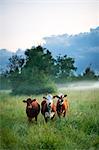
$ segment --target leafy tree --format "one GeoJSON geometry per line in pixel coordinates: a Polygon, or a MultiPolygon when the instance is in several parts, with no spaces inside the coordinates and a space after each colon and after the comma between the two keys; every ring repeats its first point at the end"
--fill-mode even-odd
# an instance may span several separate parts
{"type": "Polygon", "coordinates": [[[91,66],[90,66],[86,68],[84,74],[83,72],[83,77],[87,79],[92,79],[96,78],[95,72],[91,69],[91,66]]]}
{"type": "Polygon", "coordinates": [[[32,71],[35,70],[33,71],[38,71],[46,73],[48,75],[52,74],[53,73],[54,59],[52,58],[51,51],[50,53],[47,49],[40,47],[42,46],[38,46],[38,47],[30,49],[29,51],[29,49],[25,52],[26,58],[26,63],[25,67],[27,68],[31,68],[30,69],[32,68],[32,71]]]}
{"type": "Polygon", "coordinates": [[[66,55],[62,57],[58,56],[55,60],[52,56],[50,51],[45,48],[41,47],[42,46],[38,46],[36,47],[32,47],[31,49],[27,49],[25,52],[26,59],[20,58],[22,57],[14,56],[8,60],[10,61],[9,63],[10,71],[9,73],[10,79],[12,86],[12,90],[14,94],[36,94],[52,92],[56,91],[56,89],[55,85],[53,81],[57,81],[55,80],[58,79],[57,82],[60,79],[68,79],[66,78],[72,76],[74,70],[75,72],[76,68],[75,66],[74,68],[74,59],[70,57],[66,57],[68,56],[66,55]]]}
{"type": "Polygon", "coordinates": [[[22,68],[25,61],[25,59],[20,56],[14,55],[10,58],[9,59],[9,64],[10,72],[14,72],[19,71],[20,74],[20,69],[22,68]]]}
{"type": "Polygon", "coordinates": [[[69,57],[68,58],[66,54],[65,56],[61,57],[63,56],[58,56],[56,62],[56,77],[61,79],[65,79],[73,75],[73,71],[76,71],[77,68],[74,66],[74,62],[75,62],[73,58],[69,57]]]}
{"type": "Polygon", "coordinates": [[[54,59],[52,57],[50,52],[44,48],[43,48],[40,46],[36,47],[30,49],[27,49],[25,52],[26,58],[26,62],[23,68],[22,68],[23,64],[20,65],[20,59],[16,65],[16,59],[11,58],[10,60],[11,64],[11,70],[13,70],[12,74],[11,72],[11,77],[12,89],[14,94],[37,94],[51,92],[49,93],[56,91],[55,86],[51,79],[51,73],[53,69],[52,70],[54,63],[54,59]],[[18,68],[19,66],[20,68],[21,66],[22,70],[20,74],[19,75],[18,68]],[[14,66],[14,69],[12,69],[12,66],[14,66]]]}
{"type": "Polygon", "coordinates": [[[8,68],[9,68],[6,73],[8,80],[10,80],[10,82],[12,89],[13,92],[18,91],[16,90],[20,87],[19,86],[23,80],[22,81],[23,78],[21,72],[22,68],[23,68],[25,63],[25,59],[23,58],[22,57],[22,56],[13,55],[9,60],[9,63],[8,68]]]}

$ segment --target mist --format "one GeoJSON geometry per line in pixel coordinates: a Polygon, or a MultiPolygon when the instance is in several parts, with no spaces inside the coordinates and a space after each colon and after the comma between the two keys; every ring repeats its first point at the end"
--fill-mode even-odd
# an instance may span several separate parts
{"type": "Polygon", "coordinates": [[[58,87],[63,89],[64,91],[64,89],[75,90],[86,90],[95,89],[99,89],[99,81],[82,81],[80,82],[76,82],[64,84],[59,84],[58,87]]]}

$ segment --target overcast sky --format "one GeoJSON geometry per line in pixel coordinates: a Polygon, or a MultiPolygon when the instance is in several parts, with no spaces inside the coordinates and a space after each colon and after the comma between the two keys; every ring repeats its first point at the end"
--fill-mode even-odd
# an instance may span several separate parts
{"type": "Polygon", "coordinates": [[[82,32],[87,32],[92,28],[99,26],[99,0],[0,0],[0,49],[5,48],[9,50],[15,51],[19,48],[24,49],[29,48],[33,45],[36,45],[41,44],[41,39],[46,36],[64,34],[66,33],[71,34],[76,34],[82,32]]]}

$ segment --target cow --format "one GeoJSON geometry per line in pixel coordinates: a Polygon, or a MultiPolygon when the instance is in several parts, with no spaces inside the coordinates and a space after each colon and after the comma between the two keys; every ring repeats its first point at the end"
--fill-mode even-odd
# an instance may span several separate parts
{"type": "Polygon", "coordinates": [[[56,108],[57,114],[60,119],[61,116],[65,117],[68,110],[69,104],[67,99],[67,95],[64,95],[62,94],[58,96],[59,95],[57,95],[52,98],[57,98],[58,100],[57,101],[56,108]]]}
{"type": "Polygon", "coordinates": [[[26,99],[28,100],[23,100],[24,103],[27,103],[26,110],[26,112],[29,122],[33,121],[32,120],[32,118],[35,118],[36,123],[37,121],[37,117],[40,112],[40,106],[36,99],[33,99],[33,100],[30,98],[26,99]]]}
{"type": "Polygon", "coordinates": [[[56,108],[55,103],[54,105],[52,98],[54,98],[50,95],[52,94],[48,95],[47,97],[43,97],[43,101],[41,103],[41,112],[44,117],[46,124],[49,118],[50,119],[52,120],[55,116],[56,112],[56,108]]]}

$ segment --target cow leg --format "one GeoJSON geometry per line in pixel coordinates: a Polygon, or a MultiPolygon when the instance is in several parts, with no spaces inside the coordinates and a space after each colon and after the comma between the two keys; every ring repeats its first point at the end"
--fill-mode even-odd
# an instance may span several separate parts
{"type": "Polygon", "coordinates": [[[67,116],[66,115],[66,110],[63,114],[63,117],[67,116]]]}
{"type": "Polygon", "coordinates": [[[58,115],[59,118],[62,118],[60,117],[62,116],[58,115]]]}
{"type": "Polygon", "coordinates": [[[37,123],[37,116],[35,116],[35,120],[37,123]]]}
{"type": "Polygon", "coordinates": [[[51,121],[55,116],[55,112],[51,118],[51,121]]]}
{"type": "Polygon", "coordinates": [[[32,120],[32,118],[28,118],[28,121],[31,122],[32,120]]]}
{"type": "Polygon", "coordinates": [[[59,112],[57,112],[58,117],[61,118],[61,116],[59,112]]]}
{"type": "Polygon", "coordinates": [[[47,118],[45,116],[45,121],[47,124],[47,118]]]}

